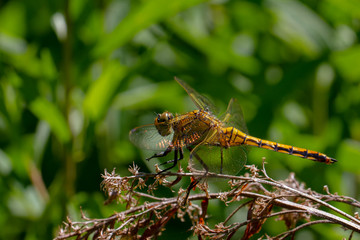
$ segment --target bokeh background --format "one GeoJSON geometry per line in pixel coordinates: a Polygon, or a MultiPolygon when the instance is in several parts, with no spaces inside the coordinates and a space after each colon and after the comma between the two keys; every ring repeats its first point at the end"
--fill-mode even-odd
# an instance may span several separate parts
{"type": "MultiPolygon", "coordinates": [[[[183,89],[172,78],[178,76],[198,91],[210,97],[220,110],[224,110],[231,97],[237,98],[241,103],[248,128],[252,135],[322,152],[339,160],[335,165],[329,166],[274,152],[253,148],[248,157],[248,163],[260,165],[262,157],[266,157],[268,174],[278,180],[286,178],[290,172],[295,172],[297,178],[311,188],[321,192],[324,185],[329,185],[330,191],[360,199],[360,47],[359,43],[360,15],[360,2],[356,0],[258,0],[254,1],[230,0],[203,1],[199,0],[153,0],[149,1],[129,0],[108,0],[104,1],[70,0],[36,1],[6,0],[0,2],[0,239],[52,239],[67,216],[80,219],[79,206],[91,217],[106,217],[125,208],[120,205],[103,206],[104,196],[100,189],[101,172],[115,168],[120,175],[129,175],[126,168],[134,162],[144,171],[152,171],[154,162],[144,162],[146,155],[134,147],[128,140],[128,131],[136,126],[152,122],[156,114],[166,110],[179,113],[194,109],[193,105],[183,89]]],[[[301,232],[297,239],[339,239],[350,234],[336,225],[318,225],[301,232]]],[[[190,222],[181,223],[175,219],[168,224],[164,238],[181,239],[192,236],[187,230],[191,226],[190,222]]],[[[262,233],[276,234],[285,229],[282,223],[268,221],[262,233]]],[[[350,214],[356,209],[345,208],[350,214]]]]}

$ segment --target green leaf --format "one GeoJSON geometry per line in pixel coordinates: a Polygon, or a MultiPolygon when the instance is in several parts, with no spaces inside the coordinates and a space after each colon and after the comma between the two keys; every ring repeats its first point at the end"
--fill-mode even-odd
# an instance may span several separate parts
{"type": "Polygon", "coordinates": [[[178,85],[170,81],[156,84],[145,84],[128,90],[118,94],[114,100],[113,108],[120,109],[141,109],[147,106],[155,106],[162,109],[170,107],[169,109],[175,110],[180,110],[181,104],[177,101],[180,97],[181,90],[178,85]]]}
{"type": "Polygon", "coordinates": [[[227,42],[227,44],[224,44],[223,40],[218,38],[203,36],[201,37],[195,36],[190,33],[184,28],[184,24],[178,23],[174,21],[169,24],[169,25],[174,32],[175,32],[190,44],[192,45],[201,52],[206,55],[209,59],[213,61],[215,68],[222,63],[226,65],[231,66],[245,73],[254,75],[259,72],[260,65],[258,60],[252,56],[240,55],[235,53],[231,46],[233,42],[227,42]]]}
{"type": "Polygon", "coordinates": [[[0,149],[0,175],[4,175],[3,176],[7,175],[11,172],[12,168],[12,164],[10,159],[6,152],[5,152],[0,149]]]}
{"type": "Polygon", "coordinates": [[[151,1],[145,1],[137,8],[128,14],[130,15],[123,19],[113,32],[104,36],[103,38],[98,44],[93,53],[97,57],[108,53],[121,46],[126,42],[130,40],[136,33],[148,27],[153,24],[158,22],[192,6],[193,6],[205,1],[203,0],[191,0],[186,1],[180,0],[174,0],[170,1],[166,0],[153,0],[151,1]]]}
{"type": "Polygon", "coordinates": [[[357,160],[360,159],[360,142],[353,140],[346,140],[341,143],[339,149],[337,156],[338,161],[339,159],[339,164],[341,164],[345,170],[345,171],[352,172],[356,174],[359,174],[359,165],[357,160]]]}
{"type": "Polygon", "coordinates": [[[289,0],[265,0],[266,4],[274,15],[276,22],[273,29],[274,33],[291,47],[301,53],[312,57],[316,56],[325,50],[332,47],[332,41],[333,32],[330,26],[314,11],[304,4],[299,1],[289,0]]]}
{"type": "Polygon", "coordinates": [[[44,121],[48,123],[51,129],[59,140],[64,143],[68,142],[69,141],[71,137],[71,133],[67,123],[63,115],[56,105],[43,98],[38,98],[30,104],[30,108],[34,115],[36,115],[39,119],[44,121]]]}
{"type": "MultiPolygon", "coordinates": [[[[257,40],[256,35],[249,32],[243,31],[238,32],[228,21],[227,17],[227,12],[219,11],[217,18],[224,19],[213,26],[209,26],[209,19],[205,16],[213,14],[212,13],[211,5],[207,4],[201,4],[203,5],[192,8],[173,18],[171,18],[165,23],[168,29],[198,51],[205,55],[208,60],[212,72],[217,73],[225,72],[228,67],[234,68],[244,73],[254,75],[260,71],[260,63],[253,55],[257,40]]],[[[176,54],[180,54],[180,51],[176,45],[172,45],[173,50],[176,54]]]]}
{"type": "Polygon", "coordinates": [[[41,71],[45,79],[53,80],[56,76],[57,72],[55,64],[50,52],[49,49],[45,49],[41,51],[41,55],[40,62],[42,71],[41,71]]]}
{"type": "Polygon", "coordinates": [[[335,52],[332,56],[332,60],[339,71],[343,76],[346,80],[357,82],[359,81],[360,77],[360,68],[354,66],[354,63],[358,62],[360,58],[360,45],[356,45],[343,51],[335,52]]]}
{"type": "Polygon", "coordinates": [[[18,1],[12,1],[5,4],[0,8],[0,21],[1,23],[0,28],[0,32],[1,32],[14,36],[20,37],[24,36],[27,30],[26,13],[26,9],[24,4],[18,1]]]}
{"type": "Polygon", "coordinates": [[[99,79],[92,83],[86,95],[84,102],[84,111],[91,119],[96,120],[102,117],[107,110],[109,106],[115,95],[117,89],[121,81],[127,72],[126,68],[114,62],[109,64],[103,72],[99,79]]]}
{"type": "MultiPolygon", "coordinates": [[[[331,6],[333,11],[331,14],[335,15],[341,13],[339,14],[343,14],[349,18],[349,19],[354,18],[356,19],[360,17],[360,1],[356,0],[344,0],[346,1],[338,0],[328,0],[324,1],[321,1],[321,5],[322,4],[325,6],[331,6]]],[[[337,19],[335,20],[341,21],[341,19],[337,19]]]]}

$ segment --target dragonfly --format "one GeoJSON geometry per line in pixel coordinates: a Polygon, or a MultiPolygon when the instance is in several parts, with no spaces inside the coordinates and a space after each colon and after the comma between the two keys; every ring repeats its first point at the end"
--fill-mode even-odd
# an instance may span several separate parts
{"type": "Polygon", "coordinates": [[[337,160],[319,152],[266,140],[249,135],[245,123],[240,105],[236,99],[232,98],[229,103],[226,112],[220,117],[216,116],[216,109],[212,103],[204,96],[198,93],[183,81],[176,77],[176,81],[187,93],[198,109],[179,115],[175,115],[167,111],[157,115],[155,119],[154,123],[138,127],[131,130],[129,134],[130,141],[135,145],[141,148],[157,151],[156,153],[147,159],[166,157],[169,153],[174,152],[174,158],[163,163],[160,165],[172,164],[160,172],[161,173],[169,170],[176,166],[178,162],[184,158],[184,149],[188,149],[190,153],[189,160],[195,165],[205,170],[205,174],[209,171],[221,173],[237,174],[246,163],[247,146],[253,146],[299,157],[327,164],[331,164],[337,162],[337,160]],[[193,163],[195,158],[197,163],[193,163]]]}

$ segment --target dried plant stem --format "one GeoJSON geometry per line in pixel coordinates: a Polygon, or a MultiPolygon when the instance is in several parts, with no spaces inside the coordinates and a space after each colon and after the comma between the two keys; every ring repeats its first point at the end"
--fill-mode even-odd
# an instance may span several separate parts
{"type": "Polygon", "coordinates": [[[128,209],[103,219],[89,219],[83,215],[84,222],[73,222],[69,219],[55,240],[67,239],[75,236],[79,239],[87,239],[91,233],[99,239],[114,239],[118,236],[130,236],[135,239],[142,239],[159,236],[167,222],[177,214],[178,219],[183,220],[186,214],[193,224],[192,231],[201,238],[221,239],[226,238],[230,239],[241,227],[246,226],[243,239],[247,239],[259,232],[266,220],[275,217],[284,220],[289,229],[277,235],[274,239],[282,239],[314,224],[327,223],[340,225],[344,228],[360,233],[360,220],[357,214],[353,216],[330,204],[329,202],[336,202],[357,207],[360,203],[353,198],[333,194],[325,187],[326,194],[321,194],[309,189],[305,189],[304,184],[298,182],[292,173],[285,181],[276,181],[268,176],[263,165],[263,169],[259,170],[254,166],[247,166],[249,173],[243,176],[237,176],[209,173],[206,178],[213,178],[228,179],[230,191],[209,193],[207,187],[206,181],[199,184],[198,187],[205,192],[190,195],[187,200],[189,204],[183,205],[186,191],[180,188],[176,196],[158,198],[154,193],[158,186],[172,187],[183,178],[191,177],[193,179],[203,178],[203,173],[196,172],[186,173],[181,172],[156,174],[140,173],[136,166],[129,169],[133,176],[121,177],[113,173],[104,172],[102,187],[109,197],[108,203],[115,199],[126,204],[128,209]],[[207,207],[210,201],[223,201],[226,205],[244,200],[242,199],[250,199],[243,202],[230,213],[223,222],[219,222],[213,229],[206,225],[207,207]],[[247,220],[239,223],[228,224],[231,218],[246,206],[249,206],[247,220]],[[175,175],[177,179],[169,183],[168,178],[175,175]],[[137,190],[146,187],[148,190],[148,194],[137,190]],[[145,183],[150,179],[155,179],[149,185],[145,183]],[[142,235],[138,235],[140,229],[145,229],[142,235]],[[296,224],[301,220],[306,221],[300,225],[296,224]],[[145,201],[141,205],[139,199],[145,201]],[[198,204],[197,200],[201,200],[201,205],[198,204]],[[280,210],[274,211],[275,206],[280,210]],[[333,211],[336,215],[328,211],[333,211]]]}
{"type": "Polygon", "coordinates": [[[335,223],[330,220],[316,220],[311,222],[305,223],[299,226],[288,231],[282,233],[277,236],[274,237],[274,239],[280,239],[278,240],[284,239],[290,235],[301,229],[312,225],[318,224],[322,224],[326,223],[329,224],[333,224],[335,223]]]}

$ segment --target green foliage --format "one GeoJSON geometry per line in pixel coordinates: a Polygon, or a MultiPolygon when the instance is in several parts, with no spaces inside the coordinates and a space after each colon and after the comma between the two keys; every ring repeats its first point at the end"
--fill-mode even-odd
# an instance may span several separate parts
{"type": "MultiPolygon", "coordinates": [[[[110,206],[103,206],[99,192],[100,176],[104,168],[111,169],[115,167],[120,175],[128,174],[127,167],[134,162],[145,171],[153,171],[153,162],[144,162],[148,155],[142,153],[128,142],[128,131],[136,126],[153,122],[155,112],[169,111],[181,113],[195,108],[172,77],[178,76],[199,92],[211,97],[223,111],[231,97],[237,98],[243,107],[246,122],[251,135],[323,152],[339,161],[336,165],[328,166],[265,150],[251,149],[247,163],[261,164],[261,157],[266,156],[269,163],[267,169],[271,177],[278,179],[288,175],[292,171],[312,188],[321,191],[323,185],[329,185],[330,191],[359,198],[360,116],[360,73],[357,63],[360,55],[359,34],[360,4],[355,0],[302,1],[298,0],[228,1],[137,0],[89,1],[27,1],[14,0],[0,2],[0,224],[0,239],[44,239],[53,237],[67,215],[77,217],[80,204],[91,217],[102,217],[114,211],[110,206]]],[[[339,227],[325,225],[310,232],[314,238],[330,239],[339,227]]]]}

